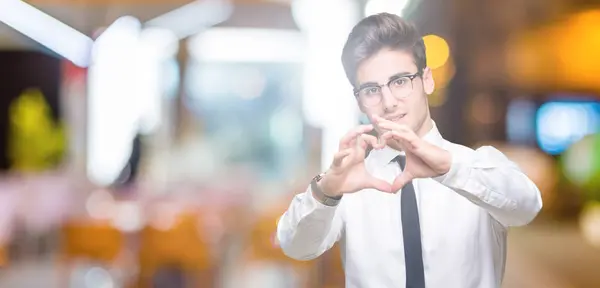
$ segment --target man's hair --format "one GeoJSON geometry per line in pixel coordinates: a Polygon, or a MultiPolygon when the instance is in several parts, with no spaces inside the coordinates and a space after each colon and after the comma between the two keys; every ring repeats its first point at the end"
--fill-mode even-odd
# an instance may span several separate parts
{"type": "Polygon", "coordinates": [[[361,20],[352,30],[344,46],[342,54],[342,64],[348,79],[352,85],[356,85],[356,74],[358,67],[362,62],[371,57],[383,49],[387,49],[405,51],[411,53],[419,72],[422,72],[426,65],[426,59],[425,46],[422,38],[415,26],[411,23],[396,15],[388,13],[379,13],[381,14],[372,15],[361,20]]]}

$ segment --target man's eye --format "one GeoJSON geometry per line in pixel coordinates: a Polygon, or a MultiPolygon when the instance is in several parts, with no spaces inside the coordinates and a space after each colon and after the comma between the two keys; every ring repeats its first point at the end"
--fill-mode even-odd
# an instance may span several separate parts
{"type": "Polygon", "coordinates": [[[379,93],[379,88],[377,87],[368,87],[370,88],[365,88],[363,91],[365,95],[371,95],[379,93]]]}
{"type": "Polygon", "coordinates": [[[408,79],[404,77],[402,78],[397,79],[392,82],[393,85],[398,87],[406,85],[408,83],[408,79]]]}

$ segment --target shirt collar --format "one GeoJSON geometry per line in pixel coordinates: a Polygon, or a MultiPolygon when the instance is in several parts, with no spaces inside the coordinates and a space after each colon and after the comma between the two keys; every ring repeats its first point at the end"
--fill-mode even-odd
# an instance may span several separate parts
{"type": "MultiPolygon", "coordinates": [[[[399,155],[404,155],[404,151],[399,151],[387,146],[380,150],[373,150],[370,154],[375,158],[378,163],[387,164],[399,155]]],[[[431,130],[424,135],[422,139],[428,142],[437,146],[441,146],[443,139],[438,129],[436,124],[432,121],[432,126],[431,130]]]]}

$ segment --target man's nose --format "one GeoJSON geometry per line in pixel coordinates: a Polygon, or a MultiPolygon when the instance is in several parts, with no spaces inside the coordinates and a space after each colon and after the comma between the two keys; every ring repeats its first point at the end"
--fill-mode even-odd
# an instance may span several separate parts
{"type": "Polygon", "coordinates": [[[398,99],[393,95],[391,91],[388,87],[384,86],[381,90],[383,107],[388,111],[393,110],[398,106],[398,99]]]}

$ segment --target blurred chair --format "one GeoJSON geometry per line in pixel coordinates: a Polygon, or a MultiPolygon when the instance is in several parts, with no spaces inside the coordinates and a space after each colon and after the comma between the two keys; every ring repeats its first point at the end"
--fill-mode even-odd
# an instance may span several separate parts
{"type": "Polygon", "coordinates": [[[6,244],[1,244],[0,247],[0,268],[6,267],[8,264],[8,254],[7,247],[4,245],[6,244]]]}
{"type": "Polygon", "coordinates": [[[186,287],[216,287],[216,282],[218,278],[218,273],[214,273],[216,269],[215,261],[211,253],[211,247],[207,240],[206,232],[200,224],[201,217],[196,213],[184,210],[176,215],[172,225],[163,229],[150,225],[145,226],[141,232],[140,237],[139,264],[140,269],[138,287],[143,288],[149,287],[157,274],[164,269],[171,269],[175,267],[185,272],[186,287]]]}
{"type": "Polygon", "coordinates": [[[125,249],[126,237],[122,232],[113,226],[109,221],[90,220],[70,220],[63,224],[61,231],[60,265],[62,272],[60,276],[61,287],[69,287],[70,276],[73,268],[76,261],[81,260],[93,262],[110,267],[116,264],[125,249]]]}

